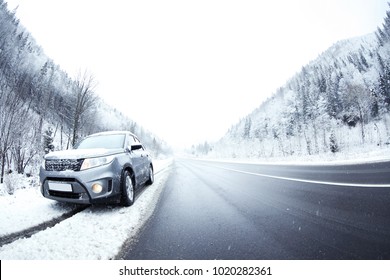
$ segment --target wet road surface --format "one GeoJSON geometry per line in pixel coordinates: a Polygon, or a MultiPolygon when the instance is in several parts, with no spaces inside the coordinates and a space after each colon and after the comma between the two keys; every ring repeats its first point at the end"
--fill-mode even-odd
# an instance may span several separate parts
{"type": "Polygon", "coordinates": [[[390,170],[389,163],[381,163],[362,166],[292,166],[264,165],[212,162],[184,159],[177,159],[154,214],[141,232],[137,241],[129,247],[123,257],[129,259],[263,259],[390,259],[390,185],[386,187],[390,179],[390,170]]]}

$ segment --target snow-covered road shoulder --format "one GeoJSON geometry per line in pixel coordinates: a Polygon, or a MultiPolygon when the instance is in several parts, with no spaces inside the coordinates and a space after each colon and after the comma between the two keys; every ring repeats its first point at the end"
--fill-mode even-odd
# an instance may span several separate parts
{"type": "MultiPolygon", "coordinates": [[[[0,248],[0,259],[39,259],[43,260],[52,259],[112,259],[118,254],[124,242],[136,234],[153,212],[161,192],[169,175],[172,159],[155,161],[155,171],[156,175],[154,184],[145,188],[137,198],[133,206],[127,208],[121,207],[93,206],[61,222],[53,227],[35,234],[30,238],[20,239],[10,244],[5,245],[0,248]]],[[[0,220],[0,237],[10,233],[16,232],[62,215],[66,212],[72,210],[62,204],[42,198],[35,189],[18,190],[14,196],[1,197],[2,213],[0,220]]]]}
{"type": "Polygon", "coordinates": [[[29,228],[34,227],[46,222],[57,218],[67,213],[74,211],[78,207],[75,205],[60,203],[51,200],[45,199],[37,188],[29,188],[27,189],[20,189],[16,191],[14,195],[0,196],[1,213],[0,218],[0,239],[5,236],[15,233],[23,231],[29,228]]]}
{"type": "Polygon", "coordinates": [[[191,156],[182,156],[186,158],[205,161],[230,163],[271,165],[306,165],[340,165],[361,164],[385,162],[390,161],[390,146],[374,150],[370,150],[369,148],[352,151],[349,153],[327,153],[315,155],[305,156],[270,157],[268,158],[230,158],[224,157],[202,156],[197,157],[191,156]]]}

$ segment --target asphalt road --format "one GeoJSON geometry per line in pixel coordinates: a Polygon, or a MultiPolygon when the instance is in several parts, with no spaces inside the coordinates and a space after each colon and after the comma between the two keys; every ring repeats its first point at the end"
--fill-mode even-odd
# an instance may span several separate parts
{"type": "Polygon", "coordinates": [[[125,259],[277,259],[390,259],[390,162],[365,165],[333,166],[300,166],[260,165],[212,162],[183,159],[177,159],[154,214],[144,227],[136,242],[130,246],[124,256],[125,259]]]}

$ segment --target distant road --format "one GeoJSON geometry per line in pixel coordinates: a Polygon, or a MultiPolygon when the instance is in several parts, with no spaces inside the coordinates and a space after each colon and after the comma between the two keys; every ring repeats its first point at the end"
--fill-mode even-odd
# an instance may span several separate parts
{"type": "Polygon", "coordinates": [[[132,245],[124,255],[124,259],[390,259],[390,162],[376,163],[363,165],[315,166],[262,165],[215,162],[183,159],[177,159],[154,214],[140,234],[138,242],[132,245]]]}

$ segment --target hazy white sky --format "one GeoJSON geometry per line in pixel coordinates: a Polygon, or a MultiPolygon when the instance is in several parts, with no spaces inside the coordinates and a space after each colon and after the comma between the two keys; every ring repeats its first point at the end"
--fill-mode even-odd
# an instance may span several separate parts
{"type": "Polygon", "coordinates": [[[8,0],[9,8],[19,5],[17,15],[46,53],[51,58],[73,77],[81,70],[87,70],[94,75],[98,83],[97,94],[146,128],[173,145],[191,145],[199,142],[217,140],[234,124],[257,107],[306,64],[339,40],[371,33],[381,26],[388,6],[386,0],[281,0],[277,1],[243,0],[167,0],[140,1],[122,0],[8,0]]]}

